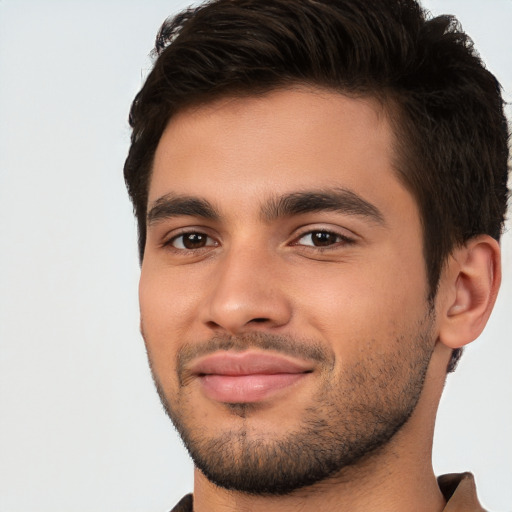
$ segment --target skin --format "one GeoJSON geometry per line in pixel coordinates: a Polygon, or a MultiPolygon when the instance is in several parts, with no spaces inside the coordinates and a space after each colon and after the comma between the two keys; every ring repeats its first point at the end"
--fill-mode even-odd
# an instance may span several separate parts
{"type": "Polygon", "coordinates": [[[445,506],[430,464],[434,421],[451,350],[476,338],[491,311],[499,282],[499,247],[485,236],[455,251],[445,266],[433,311],[427,301],[427,279],[422,250],[421,224],[415,199],[402,185],[394,172],[393,134],[382,105],[370,99],[356,99],[325,90],[297,88],[276,91],[260,97],[228,98],[181,112],[172,119],[158,144],[149,191],[148,210],[155,214],[150,218],[140,284],[141,324],[154,377],[164,402],[187,430],[209,440],[233,431],[233,457],[244,453],[235,433],[243,432],[248,439],[279,440],[299,428],[312,406],[330,389],[344,389],[335,399],[348,418],[355,418],[354,404],[400,397],[410,376],[399,367],[414,363],[418,348],[429,358],[424,384],[410,419],[385,444],[331,478],[281,496],[256,496],[217,487],[196,469],[194,495],[194,511],[265,510],[437,511],[445,506]],[[178,355],[197,346],[204,348],[213,337],[249,337],[256,332],[317,345],[329,355],[329,366],[312,363],[312,370],[306,377],[250,407],[229,406],[207,397],[197,378],[185,371],[178,375],[178,355]],[[348,190],[374,207],[379,216],[359,212],[323,210],[301,214],[264,216],[261,206],[293,193],[320,190],[348,190]],[[157,207],[178,196],[201,198],[216,210],[216,218],[196,213],[176,215],[157,207]],[[321,231],[333,233],[324,247],[316,247],[310,233],[321,231]],[[183,233],[200,233],[204,237],[191,249],[184,246],[183,233]],[[382,371],[395,360],[398,373],[391,383],[382,371]],[[372,376],[350,392],[350,378],[372,376]]]}

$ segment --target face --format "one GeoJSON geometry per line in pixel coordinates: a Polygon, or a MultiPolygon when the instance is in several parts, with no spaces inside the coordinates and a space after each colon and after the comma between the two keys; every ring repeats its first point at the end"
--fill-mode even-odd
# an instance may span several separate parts
{"type": "Polygon", "coordinates": [[[277,91],[264,96],[222,100],[182,112],[171,120],[157,148],[149,191],[147,240],[140,284],[141,323],[152,371],[163,403],[202,473],[217,485],[249,493],[280,494],[333,477],[386,445],[412,414],[420,395],[435,340],[434,316],[427,303],[427,282],[422,251],[422,234],[416,202],[398,181],[393,168],[393,135],[382,107],[370,100],[350,98],[334,92],[295,89],[277,91]]]}

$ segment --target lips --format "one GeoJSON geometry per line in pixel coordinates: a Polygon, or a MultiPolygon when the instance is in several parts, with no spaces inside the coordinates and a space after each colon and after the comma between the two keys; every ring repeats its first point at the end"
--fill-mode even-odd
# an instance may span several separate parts
{"type": "Polygon", "coordinates": [[[266,399],[284,389],[292,386],[312,372],[313,366],[307,362],[277,355],[254,352],[237,353],[233,352],[219,352],[201,359],[192,364],[191,371],[199,380],[202,390],[209,399],[226,403],[245,403],[258,402],[266,399]]]}

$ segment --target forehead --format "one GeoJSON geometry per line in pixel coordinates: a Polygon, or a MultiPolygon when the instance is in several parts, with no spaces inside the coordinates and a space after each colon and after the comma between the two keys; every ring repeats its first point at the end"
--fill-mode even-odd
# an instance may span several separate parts
{"type": "Polygon", "coordinates": [[[277,90],[264,95],[221,99],[208,104],[186,109],[173,117],[164,131],[156,152],[149,192],[149,205],[168,193],[202,196],[218,203],[245,203],[273,195],[313,189],[340,188],[351,190],[369,199],[376,199],[394,193],[394,189],[402,188],[393,169],[393,156],[394,137],[385,109],[381,103],[372,98],[354,98],[335,92],[318,89],[295,89],[277,90]]]}

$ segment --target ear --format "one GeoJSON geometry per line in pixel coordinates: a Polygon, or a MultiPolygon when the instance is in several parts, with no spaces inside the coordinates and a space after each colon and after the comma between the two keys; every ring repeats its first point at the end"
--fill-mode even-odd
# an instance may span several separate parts
{"type": "Polygon", "coordinates": [[[474,340],[479,336],[486,324],[494,305],[501,281],[501,267],[499,242],[487,235],[480,235],[469,240],[462,246],[455,249],[447,260],[441,279],[438,292],[438,301],[439,339],[444,345],[452,349],[459,348],[474,340]]]}

